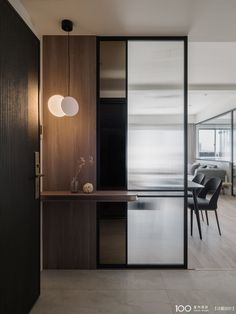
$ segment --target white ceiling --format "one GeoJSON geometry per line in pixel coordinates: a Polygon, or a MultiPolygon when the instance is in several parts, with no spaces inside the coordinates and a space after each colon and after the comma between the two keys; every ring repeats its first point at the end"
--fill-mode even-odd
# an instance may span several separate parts
{"type": "MultiPolygon", "coordinates": [[[[181,82],[183,82],[183,62],[182,58],[183,52],[183,46],[178,42],[171,42],[162,44],[161,42],[143,42],[131,41],[128,46],[129,65],[129,97],[130,111],[136,114],[177,114],[181,112],[183,101],[181,82]]],[[[200,119],[204,118],[203,113],[208,113],[212,116],[219,113],[218,111],[224,112],[236,106],[236,43],[224,43],[214,42],[210,43],[189,43],[189,114],[192,115],[201,115],[200,119]]]]}
{"type": "Polygon", "coordinates": [[[20,0],[28,12],[36,29],[41,35],[52,34],[62,34],[60,27],[60,20],[64,18],[72,19],[75,23],[74,34],[113,35],[188,35],[191,41],[236,41],[236,20],[235,16],[236,8],[236,0],[20,0]]]}
{"type": "MultiPolygon", "coordinates": [[[[205,111],[206,112],[214,112],[214,108],[217,109],[222,108],[221,112],[225,112],[231,109],[230,107],[228,110],[228,105],[232,104],[232,107],[236,108],[236,90],[234,91],[189,91],[189,100],[188,102],[189,106],[188,110],[189,114],[196,115],[205,111]]],[[[215,114],[213,114],[208,117],[218,114],[218,112],[215,114]]],[[[199,119],[202,120],[204,119],[199,119]]]]}
{"type": "Polygon", "coordinates": [[[236,108],[236,42],[191,42],[189,45],[189,71],[188,69],[189,77],[189,113],[192,114],[198,115],[197,120],[202,120],[231,109],[236,108]]]}
{"type": "MultiPolygon", "coordinates": [[[[198,116],[197,120],[201,120],[236,107],[236,4],[236,0],[8,0],[12,2],[21,2],[28,13],[31,23],[39,35],[65,35],[60,26],[60,21],[65,18],[72,19],[75,25],[72,35],[159,35],[188,35],[189,41],[189,114],[198,116]]],[[[150,89],[145,92],[150,100],[150,106],[153,107],[153,100],[158,98],[165,102],[166,113],[174,113],[175,92],[167,98],[157,94],[150,89]]]]}
{"type": "Polygon", "coordinates": [[[231,85],[236,85],[236,42],[199,42],[195,43],[191,42],[189,45],[188,53],[189,57],[189,81],[190,85],[196,85],[200,86],[202,85],[210,87],[212,85],[212,87],[219,85],[225,86],[225,89],[229,89],[231,85]]]}

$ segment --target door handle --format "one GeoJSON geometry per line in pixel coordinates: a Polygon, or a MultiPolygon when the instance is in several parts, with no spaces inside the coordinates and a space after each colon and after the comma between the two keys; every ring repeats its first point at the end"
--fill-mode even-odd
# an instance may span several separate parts
{"type": "Polygon", "coordinates": [[[44,175],[39,172],[41,172],[40,167],[40,157],[39,152],[35,152],[35,176],[34,174],[35,182],[35,199],[39,199],[40,195],[40,178],[44,176],[44,175]]]}
{"type": "Polygon", "coordinates": [[[46,175],[42,174],[36,174],[35,177],[36,178],[44,177],[46,175]]]}

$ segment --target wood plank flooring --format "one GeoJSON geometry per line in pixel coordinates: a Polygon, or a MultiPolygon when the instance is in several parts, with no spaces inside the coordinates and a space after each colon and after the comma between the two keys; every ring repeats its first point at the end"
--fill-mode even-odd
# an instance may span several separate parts
{"type": "Polygon", "coordinates": [[[236,197],[225,195],[221,195],[218,204],[218,213],[222,234],[222,236],[219,235],[214,212],[208,212],[209,220],[209,227],[206,223],[205,214],[204,215],[204,222],[201,220],[203,236],[202,242],[199,238],[195,216],[194,219],[194,226],[193,237],[190,236],[190,222],[189,225],[189,269],[236,269],[236,197]]]}

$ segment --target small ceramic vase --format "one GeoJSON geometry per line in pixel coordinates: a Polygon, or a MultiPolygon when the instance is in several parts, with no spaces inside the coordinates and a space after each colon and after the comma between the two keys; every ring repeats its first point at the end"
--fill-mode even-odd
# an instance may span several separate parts
{"type": "Polygon", "coordinates": [[[70,185],[70,189],[72,193],[77,193],[78,191],[79,183],[77,178],[75,177],[73,177],[70,185]]]}

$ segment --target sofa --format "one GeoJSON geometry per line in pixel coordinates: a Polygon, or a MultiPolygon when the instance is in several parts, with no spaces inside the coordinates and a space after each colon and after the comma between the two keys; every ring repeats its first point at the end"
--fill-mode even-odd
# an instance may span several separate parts
{"type": "Polygon", "coordinates": [[[202,168],[198,167],[200,168],[196,169],[196,174],[201,173],[205,175],[205,181],[213,177],[219,177],[223,182],[225,181],[226,171],[226,170],[219,168],[202,168]]]}
{"type": "Polygon", "coordinates": [[[226,170],[217,166],[218,165],[210,164],[201,164],[197,162],[190,165],[189,164],[188,170],[188,174],[193,176],[200,173],[205,175],[205,181],[213,177],[219,177],[224,183],[226,175],[226,170]]]}

